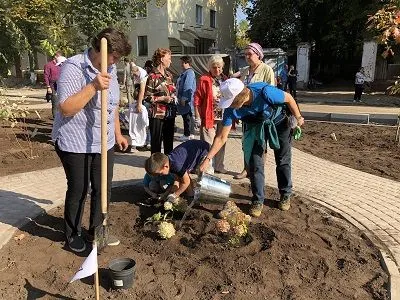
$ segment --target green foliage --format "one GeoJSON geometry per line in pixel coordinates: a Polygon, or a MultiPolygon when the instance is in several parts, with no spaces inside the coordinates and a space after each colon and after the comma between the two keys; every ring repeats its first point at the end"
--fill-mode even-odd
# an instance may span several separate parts
{"type": "MultiPolygon", "coordinates": [[[[368,28],[376,37],[377,41],[385,46],[385,49],[382,55],[385,59],[386,58],[395,54],[393,50],[394,45],[400,44],[400,0],[393,0],[386,4],[374,14],[369,17],[367,24],[368,24],[368,28]]],[[[396,81],[394,85],[388,88],[388,92],[391,94],[400,94],[400,77],[398,76],[396,81]]]]}
{"type": "Polygon", "coordinates": [[[247,34],[249,28],[249,24],[247,20],[241,20],[237,26],[236,31],[236,47],[240,49],[242,49],[251,42],[247,34]]]}
{"type": "Polygon", "coordinates": [[[295,2],[290,0],[274,1],[273,0],[257,1],[249,1],[253,4],[245,10],[248,16],[248,19],[250,23],[248,34],[251,40],[259,43],[265,47],[280,47],[286,49],[293,47],[300,39],[298,30],[299,26],[295,2]]]}
{"type": "Polygon", "coordinates": [[[4,123],[11,126],[12,128],[16,126],[18,123],[18,119],[22,118],[23,120],[29,113],[29,112],[24,106],[24,101],[22,100],[14,102],[11,102],[3,96],[0,96],[0,122],[4,123]]]}
{"type": "Polygon", "coordinates": [[[369,17],[367,24],[368,24],[368,29],[375,34],[378,42],[385,45],[385,50],[382,54],[384,58],[394,54],[393,49],[393,45],[400,44],[400,1],[396,0],[397,1],[391,1],[389,4],[385,5],[380,9],[373,15],[369,17]]]}
{"type": "Polygon", "coordinates": [[[110,26],[114,26],[124,21],[125,19],[125,15],[126,5],[122,2],[118,0],[75,0],[73,4],[74,17],[74,21],[82,33],[89,39],[102,29],[110,26]]]}
{"type": "MultiPolygon", "coordinates": [[[[0,76],[6,76],[10,67],[15,63],[15,58],[24,52],[32,53],[37,52],[42,52],[52,56],[57,50],[61,49],[64,55],[69,56],[82,50],[92,36],[105,27],[112,26],[126,31],[129,29],[126,11],[133,13],[144,6],[149,0],[67,0],[63,1],[53,0],[1,0],[0,5],[0,58],[0,76]]],[[[161,6],[165,4],[167,0],[155,0],[157,5],[161,6]]]]}
{"type": "Polygon", "coordinates": [[[365,26],[369,14],[377,10],[381,1],[375,0],[301,0],[297,1],[285,0],[280,1],[268,0],[251,0],[252,5],[246,9],[250,23],[249,35],[252,40],[260,42],[265,47],[279,47],[285,49],[295,49],[298,42],[310,42],[313,46],[313,53],[320,62],[328,64],[340,61],[345,62],[351,62],[360,55],[363,41],[367,34],[365,26]]]}
{"type": "MultiPolygon", "coordinates": [[[[103,28],[110,26],[118,28],[124,31],[129,31],[128,14],[135,15],[145,8],[147,3],[151,2],[160,7],[166,4],[167,0],[66,0],[62,1],[54,0],[1,0],[0,5],[0,76],[6,76],[8,71],[22,53],[27,52],[31,54],[42,51],[50,56],[60,49],[65,56],[69,56],[83,49],[88,43],[90,38],[103,28]]],[[[235,0],[235,5],[246,6],[247,0],[235,0]]]]}

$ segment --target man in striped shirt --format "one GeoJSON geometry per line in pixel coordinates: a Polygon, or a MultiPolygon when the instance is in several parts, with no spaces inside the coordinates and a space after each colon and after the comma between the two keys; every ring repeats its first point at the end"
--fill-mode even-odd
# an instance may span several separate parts
{"type": "MultiPolygon", "coordinates": [[[[100,32],[92,41],[92,46],[83,53],[72,57],[64,63],[58,83],[58,110],[55,117],[52,134],[52,138],[55,144],[56,151],[63,165],[66,175],[68,185],[66,194],[64,215],[66,240],[71,251],[80,252],[85,251],[86,245],[81,235],[81,221],[86,196],[90,182],[91,191],[90,220],[87,241],[92,240],[95,228],[102,224],[101,201],[100,193],[101,177],[101,90],[108,90],[107,118],[108,150],[107,155],[108,159],[107,164],[108,171],[107,182],[108,200],[110,199],[115,143],[124,151],[128,145],[127,140],[122,136],[118,116],[118,108],[120,96],[116,64],[122,56],[126,56],[131,52],[131,47],[126,36],[121,32],[110,27],[100,32]],[[108,66],[107,75],[100,74],[101,66],[100,41],[104,36],[108,42],[108,66]]],[[[109,237],[108,245],[119,245],[119,239],[109,237]]]]}

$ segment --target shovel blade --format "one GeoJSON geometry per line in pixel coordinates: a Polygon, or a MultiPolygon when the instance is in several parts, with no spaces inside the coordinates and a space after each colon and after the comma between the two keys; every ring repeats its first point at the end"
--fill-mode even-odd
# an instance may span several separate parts
{"type": "Polygon", "coordinates": [[[95,228],[95,233],[94,238],[97,244],[98,250],[99,251],[106,247],[107,246],[108,234],[108,228],[106,222],[106,217],[105,215],[103,223],[95,228]]]}

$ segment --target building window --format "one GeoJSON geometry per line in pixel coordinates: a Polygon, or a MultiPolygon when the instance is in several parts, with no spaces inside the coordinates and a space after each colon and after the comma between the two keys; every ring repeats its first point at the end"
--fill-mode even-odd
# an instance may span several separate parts
{"type": "Polygon", "coordinates": [[[195,50],[195,54],[209,54],[210,52],[210,48],[214,46],[215,42],[215,40],[203,38],[199,38],[194,40],[195,50]]]}
{"type": "Polygon", "coordinates": [[[214,10],[210,10],[210,27],[212,28],[216,28],[216,11],[214,10]]]}
{"type": "Polygon", "coordinates": [[[201,25],[203,25],[203,7],[199,5],[196,5],[196,24],[201,25]]]}
{"type": "Polygon", "coordinates": [[[147,16],[147,3],[145,2],[138,2],[136,5],[136,7],[134,17],[137,19],[142,18],[146,18],[147,16]]]}
{"type": "Polygon", "coordinates": [[[147,56],[148,54],[148,49],[147,36],[138,36],[138,56],[147,56]]]}

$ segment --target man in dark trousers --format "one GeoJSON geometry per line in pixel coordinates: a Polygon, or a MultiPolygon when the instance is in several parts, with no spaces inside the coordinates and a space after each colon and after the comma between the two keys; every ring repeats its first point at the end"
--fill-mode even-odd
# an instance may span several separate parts
{"type": "MultiPolygon", "coordinates": [[[[61,57],[61,52],[57,51],[53,56],[51,60],[44,66],[44,78],[47,89],[47,94],[52,96],[51,97],[52,109],[52,114],[53,118],[55,117],[56,109],[56,101],[57,85],[56,81],[59,79],[60,73],[60,69],[61,69],[59,65],[57,65],[57,59],[60,55],[61,57]]],[[[49,100],[46,95],[47,102],[48,101],[49,103],[49,100]]]]}

